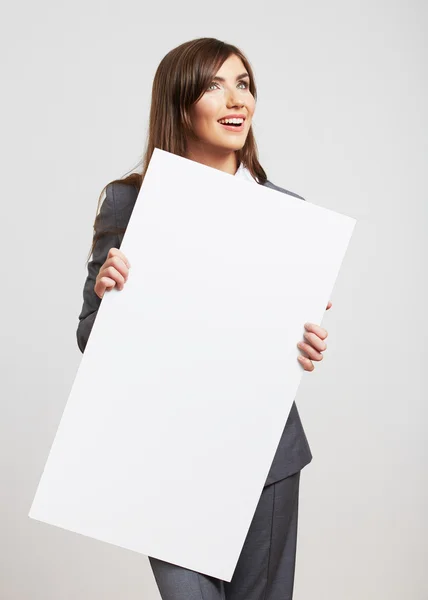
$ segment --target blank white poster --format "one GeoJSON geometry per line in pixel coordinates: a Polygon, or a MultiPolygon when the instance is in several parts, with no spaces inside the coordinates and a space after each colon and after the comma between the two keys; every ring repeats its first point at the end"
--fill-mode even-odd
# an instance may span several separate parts
{"type": "Polygon", "coordinates": [[[228,581],[230,581],[304,370],[296,360],[306,321],[321,323],[356,221],[341,214],[156,148],[153,154],[120,248],[131,261],[129,279],[122,291],[113,290],[104,295],[29,513],[31,518],[228,581]]]}

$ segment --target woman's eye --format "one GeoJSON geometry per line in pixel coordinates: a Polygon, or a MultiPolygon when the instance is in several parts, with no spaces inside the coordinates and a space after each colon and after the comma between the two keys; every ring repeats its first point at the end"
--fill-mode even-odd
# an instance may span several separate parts
{"type": "MultiPolygon", "coordinates": [[[[242,80],[238,83],[242,84],[241,83],[245,85],[244,89],[247,89],[248,87],[248,83],[246,81],[242,80]]],[[[216,86],[218,85],[217,82],[213,81],[207,89],[210,90],[211,86],[215,85],[216,86]]]]}

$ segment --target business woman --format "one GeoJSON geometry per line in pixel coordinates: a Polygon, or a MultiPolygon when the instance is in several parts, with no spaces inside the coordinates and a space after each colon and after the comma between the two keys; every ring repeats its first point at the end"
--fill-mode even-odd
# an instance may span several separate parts
{"type": "MultiPolygon", "coordinates": [[[[109,183],[100,194],[97,211],[105,190],[106,194],[95,220],[93,241],[88,260],[88,272],[83,291],[83,303],[77,330],[77,340],[80,350],[84,352],[103,294],[114,287],[121,291],[132,272],[132,257],[124,256],[120,246],[153,151],[157,147],[253,182],[299,198],[305,199],[269,181],[259,161],[252,123],[257,95],[253,71],[248,60],[237,47],[213,38],[199,38],[182,44],[167,53],[158,66],[153,83],[148,137],[141,170],[109,183]]],[[[313,459],[295,402],[293,403],[231,581],[227,582],[151,557],[150,562],[161,596],[165,600],[291,600],[293,592],[296,552],[300,471],[313,459]]],[[[304,332],[301,340],[295,340],[301,352],[297,357],[304,371],[314,371],[313,361],[321,361],[326,347],[327,331],[317,324],[301,324],[304,332]]],[[[273,115],[279,107],[273,106],[273,115]]]]}

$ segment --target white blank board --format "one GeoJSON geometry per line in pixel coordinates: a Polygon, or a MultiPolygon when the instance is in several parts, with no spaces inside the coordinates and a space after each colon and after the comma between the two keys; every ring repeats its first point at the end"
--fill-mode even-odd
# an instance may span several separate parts
{"type": "Polygon", "coordinates": [[[356,222],[347,216],[156,148],[153,154],[120,248],[132,263],[126,288],[105,293],[74,381],[29,514],[31,518],[228,581],[232,576],[286,421],[304,371],[297,360],[305,322],[321,322],[356,222]]]}

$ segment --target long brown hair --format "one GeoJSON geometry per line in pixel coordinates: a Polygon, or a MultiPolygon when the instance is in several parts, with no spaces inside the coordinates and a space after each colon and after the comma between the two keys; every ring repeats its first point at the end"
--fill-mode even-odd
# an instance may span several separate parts
{"type": "MultiPolygon", "coordinates": [[[[185,157],[187,153],[187,140],[196,138],[190,117],[189,108],[202,97],[213,78],[223,63],[230,55],[235,55],[241,59],[250,77],[249,88],[255,100],[257,100],[257,91],[253,71],[250,63],[241,50],[235,46],[217,39],[204,37],[195,39],[181,44],[167,53],[158,66],[153,80],[149,124],[145,150],[141,159],[132,170],[141,166],[141,172],[134,172],[110,183],[118,182],[132,184],[139,191],[155,147],[185,157]]],[[[236,152],[238,165],[242,163],[262,185],[266,182],[267,176],[258,159],[258,152],[252,126],[250,128],[244,146],[236,152]]],[[[88,260],[100,235],[96,230],[101,199],[108,185],[107,183],[98,198],[97,215],[94,222],[94,236],[88,260]]],[[[126,229],[117,228],[102,233],[122,234],[126,229]]]]}

